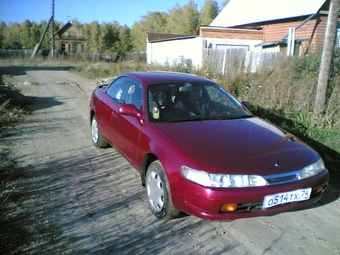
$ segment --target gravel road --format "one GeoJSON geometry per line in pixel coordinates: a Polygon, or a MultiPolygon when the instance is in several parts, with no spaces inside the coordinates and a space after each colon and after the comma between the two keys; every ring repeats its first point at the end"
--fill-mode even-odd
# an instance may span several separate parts
{"type": "Polygon", "coordinates": [[[339,193],[327,192],[322,200],[308,209],[272,216],[237,220],[229,222],[213,222],[202,220],[193,216],[185,216],[176,220],[166,221],[159,220],[152,215],[148,207],[144,189],[141,185],[139,173],[112,148],[101,150],[92,146],[88,116],[90,94],[96,85],[96,81],[86,79],[71,73],[64,68],[20,67],[1,67],[2,71],[8,73],[4,78],[20,89],[23,94],[34,99],[34,103],[31,107],[33,113],[16,130],[15,135],[1,139],[12,144],[13,156],[28,173],[31,179],[29,197],[23,205],[30,210],[36,223],[30,227],[42,229],[41,237],[27,248],[27,254],[256,254],[340,254],[340,206],[339,193]]]}

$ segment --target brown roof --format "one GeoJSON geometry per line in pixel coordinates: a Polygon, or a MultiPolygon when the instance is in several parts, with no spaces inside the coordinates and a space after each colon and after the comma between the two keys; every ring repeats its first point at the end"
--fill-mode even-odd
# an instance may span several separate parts
{"type": "Polygon", "coordinates": [[[183,38],[194,37],[191,35],[187,35],[171,34],[167,34],[153,33],[149,33],[147,34],[148,42],[160,41],[165,40],[178,39],[183,38]]]}

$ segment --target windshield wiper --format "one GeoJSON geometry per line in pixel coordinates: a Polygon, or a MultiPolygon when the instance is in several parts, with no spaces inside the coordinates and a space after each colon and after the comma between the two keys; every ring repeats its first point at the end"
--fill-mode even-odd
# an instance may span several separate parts
{"type": "Polygon", "coordinates": [[[169,119],[167,122],[169,123],[176,122],[180,122],[197,121],[214,120],[221,120],[221,116],[215,115],[211,116],[192,116],[189,118],[183,118],[169,119]]]}
{"type": "Polygon", "coordinates": [[[189,118],[172,118],[168,120],[164,121],[168,123],[181,122],[198,121],[215,120],[222,120],[241,119],[254,117],[254,115],[238,115],[240,116],[234,115],[216,115],[206,116],[202,116],[196,115],[198,116],[192,116],[189,118]]]}
{"type": "Polygon", "coordinates": [[[229,115],[231,116],[227,115],[223,115],[219,117],[221,118],[220,119],[226,120],[233,119],[241,119],[255,117],[252,115],[229,115]]]}

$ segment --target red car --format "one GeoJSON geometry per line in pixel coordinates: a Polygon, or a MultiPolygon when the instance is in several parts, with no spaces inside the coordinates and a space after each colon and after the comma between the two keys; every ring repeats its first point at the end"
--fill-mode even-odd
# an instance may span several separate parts
{"type": "Polygon", "coordinates": [[[146,186],[146,193],[151,211],[158,218],[176,218],[181,212],[212,220],[220,220],[269,215],[297,209],[311,204],[319,200],[326,188],[329,180],[329,174],[320,155],[296,137],[277,127],[253,115],[246,107],[246,103],[240,103],[219,85],[205,78],[188,74],[165,72],[134,72],[120,75],[109,84],[100,85],[93,92],[90,104],[90,117],[93,143],[97,147],[113,146],[140,172],[142,184],[146,186]]]}

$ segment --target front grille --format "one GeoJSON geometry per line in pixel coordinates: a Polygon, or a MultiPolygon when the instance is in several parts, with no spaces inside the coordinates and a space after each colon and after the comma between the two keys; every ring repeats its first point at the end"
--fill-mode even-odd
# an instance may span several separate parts
{"type": "Polygon", "coordinates": [[[270,185],[274,185],[286,183],[293,182],[300,180],[300,171],[292,171],[294,172],[289,172],[285,173],[275,174],[263,176],[267,181],[269,184],[270,185]]]}
{"type": "Polygon", "coordinates": [[[237,212],[244,211],[242,212],[250,211],[254,211],[258,210],[262,208],[262,204],[264,203],[261,202],[253,202],[255,203],[250,203],[238,204],[238,207],[237,212]]]}

